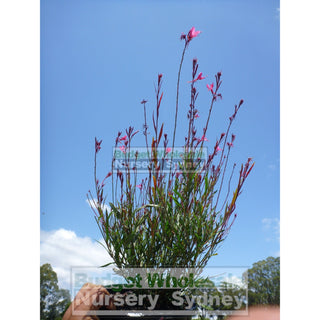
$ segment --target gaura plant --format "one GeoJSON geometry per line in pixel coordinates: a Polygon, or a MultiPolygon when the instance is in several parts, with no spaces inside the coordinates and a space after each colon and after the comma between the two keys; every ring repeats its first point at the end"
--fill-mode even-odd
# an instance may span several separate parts
{"type": "Polygon", "coordinates": [[[205,125],[199,135],[195,123],[200,114],[196,105],[198,96],[197,83],[206,78],[198,69],[197,59],[193,59],[190,87],[190,104],[187,112],[188,126],[180,159],[174,163],[176,133],[179,105],[180,76],[185,54],[192,40],[201,33],[193,27],[187,34],[180,37],[184,45],[178,73],[173,135],[171,145],[163,123],[159,124],[159,117],[163,95],[162,88],[163,74],[158,74],[156,86],[156,107],[152,115],[152,136],[150,141],[148,129],[146,100],[142,101],[144,116],[143,132],[147,157],[146,172],[142,179],[138,180],[138,168],[139,150],[132,155],[134,137],[138,133],[132,126],[125,130],[125,136],[119,131],[116,137],[111,170],[101,182],[97,179],[96,166],[97,156],[101,147],[102,140],[95,139],[94,172],[95,186],[95,196],[89,191],[87,197],[104,240],[104,246],[118,268],[137,267],[180,267],[187,268],[194,267],[203,268],[211,257],[215,255],[219,244],[225,239],[235,219],[236,202],[241,192],[243,185],[254,165],[251,158],[241,166],[233,193],[231,195],[231,187],[236,164],[233,165],[230,176],[226,178],[229,156],[235,140],[235,135],[229,132],[243,101],[242,99],[234,108],[234,112],[229,118],[227,128],[216,141],[205,160],[201,156],[208,141],[206,136],[212,114],[213,106],[222,96],[220,92],[222,74],[218,71],[213,82],[206,85],[211,98],[205,125]],[[104,194],[105,183],[110,176],[112,181],[112,202],[107,205],[107,198],[104,194]],[[119,152],[122,154],[122,170],[115,166],[119,152]],[[169,163],[170,170],[166,170],[169,163]]]}

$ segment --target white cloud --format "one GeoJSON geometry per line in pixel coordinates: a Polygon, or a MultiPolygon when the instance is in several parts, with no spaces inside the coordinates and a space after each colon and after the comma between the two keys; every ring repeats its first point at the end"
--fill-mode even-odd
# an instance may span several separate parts
{"type": "Polygon", "coordinates": [[[275,240],[279,241],[280,239],[280,222],[278,218],[264,218],[263,220],[262,218],[263,229],[268,235],[269,236],[265,239],[268,241],[272,241],[275,240]]]}
{"type": "MultiPolygon", "coordinates": [[[[90,207],[95,208],[95,204],[97,201],[97,199],[86,199],[86,201],[90,207]]],[[[107,212],[110,212],[111,210],[110,206],[106,204],[104,204],[103,206],[102,204],[102,209],[103,211],[107,210],[107,212]]]]}
{"type": "Polygon", "coordinates": [[[223,281],[228,283],[231,284],[238,286],[242,288],[245,287],[245,284],[242,279],[234,275],[230,275],[232,276],[228,276],[223,279],[223,281]]]}
{"type": "Polygon", "coordinates": [[[70,289],[70,271],[72,266],[95,266],[97,267],[113,261],[106,251],[102,246],[102,245],[88,237],[78,237],[75,232],[70,230],[60,229],[59,230],[49,231],[45,231],[41,230],[40,235],[40,261],[41,265],[45,263],[50,263],[53,269],[57,274],[59,282],[59,286],[66,289],[70,289]]]}

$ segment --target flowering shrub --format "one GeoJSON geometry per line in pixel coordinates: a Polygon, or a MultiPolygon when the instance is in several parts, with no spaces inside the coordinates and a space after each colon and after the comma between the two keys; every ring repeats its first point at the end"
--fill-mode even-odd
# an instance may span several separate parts
{"type": "Polygon", "coordinates": [[[148,130],[146,100],[141,101],[144,109],[144,121],[143,132],[148,163],[145,174],[142,180],[137,179],[139,174],[137,167],[139,152],[135,152],[133,159],[130,155],[134,148],[133,141],[138,132],[132,127],[127,128],[124,135],[119,131],[116,139],[111,171],[100,184],[96,172],[96,162],[102,141],[95,140],[95,149],[94,168],[96,197],[89,191],[88,199],[95,214],[95,218],[105,241],[105,247],[115,263],[119,268],[130,267],[204,267],[212,256],[216,254],[217,246],[225,239],[236,216],[235,211],[236,203],[245,181],[253,167],[251,157],[241,166],[233,193],[230,195],[232,180],[236,164],[233,165],[231,174],[227,181],[225,176],[231,149],[235,140],[235,135],[230,133],[230,129],[243,102],[243,99],[235,106],[233,114],[229,118],[229,122],[226,130],[215,143],[212,150],[204,161],[201,156],[205,148],[204,144],[208,142],[206,135],[214,103],[222,97],[220,90],[222,73],[218,72],[215,76],[215,82],[207,85],[211,100],[205,126],[199,135],[195,123],[200,114],[196,106],[198,94],[196,86],[198,82],[206,78],[198,69],[197,59],[193,59],[192,72],[192,79],[189,83],[191,92],[190,106],[187,113],[188,125],[181,159],[173,165],[173,161],[179,104],[180,75],[186,51],[190,42],[201,33],[193,28],[186,34],[182,34],[180,38],[185,42],[178,73],[175,115],[175,119],[171,144],[163,123],[159,125],[159,116],[163,93],[161,89],[163,78],[162,74],[158,75],[156,87],[156,107],[152,117],[152,136],[150,142],[148,130]],[[107,198],[103,192],[107,177],[112,179],[112,201],[106,206],[107,198]],[[123,154],[123,171],[115,167],[117,151],[123,154]],[[165,170],[167,163],[171,164],[169,170],[165,170]],[[224,183],[226,187],[224,196],[222,191],[224,183]]]}

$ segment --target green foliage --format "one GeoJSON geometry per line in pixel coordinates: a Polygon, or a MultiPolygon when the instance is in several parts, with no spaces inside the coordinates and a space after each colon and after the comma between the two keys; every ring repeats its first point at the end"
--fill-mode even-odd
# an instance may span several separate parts
{"type": "Polygon", "coordinates": [[[246,295],[246,291],[244,287],[232,283],[224,282],[220,286],[219,290],[221,294],[222,298],[224,296],[233,296],[231,297],[237,296],[241,302],[241,304],[240,309],[235,300],[232,300],[232,303],[229,305],[219,309],[222,310],[237,310],[237,306],[240,310],[245,308],[246,306],[245,301],[243,301],[243,299],[246,295]]]}
{"type": "MultiPolygon", "coordinates": [[[[245,309],[246,307],[245,296],[246,298],[246,291],[245,287],[241,286],[225,281],[221,282],[217,287],[215,283],[208,279],[206,279],[206,283],[208,287],[199,289],[193,289],[192,294],[200,297],[205,295],[213,297],[210,303],[204,304],[197,304],[197,308],[199,311],[198,319],[208,319],[208,313],[214,311],[231,311],[245,309]],[[237,302],[233,297],[238,297],[237,302]],[[225,305],[224,301],[228,302],[225,305]],[[228,299],[230,297],[233,299],[228,299]]],[[[227,317],[223,315],[218,315],[217,319],[221,320],[227,317]]]]}
{"type": "Polygon", "coordinates": [[[275,258],[273,257],[269,257],[265,260],[262,260],[254,263],[252,268],[247,271],[247,275],[243,275],[248,277],[248,293],[249,305],[262,305],[266,304],[273,305],[280,305],[280,257],[275,258]]]}
{"type": "Polygon", "coordinates": [[[234,164],[227,186],[227,192],[223,196],[221,191],[223,187],[230,152],[235,138],[233,134],[228,142],[230,129],[243,100],[236,105],[227,127],[226,133],[222,133],[205,160],[198,155],[203,155],[204,143],[209,140],[205,137],[208,128],[213,106],[223,96],[218,92],[222,82],[220,71],[215,76],[215,91],[212,85],[208,87],[211,97],[210,105],[207,111],[206,126],[200,130],[200,135],[197,134],[196,119],[199,115],[196,103],[198,95],[196,84],[198,80],[202,80],[201,73],[197,76],[198,64],[197,59],[193,59],[192,74],[190,89],[190,107],[187,112],[188,126],[182,156],[177,162],[175,167],[170,165],[170,172],[165,170],[165,164],[173,162],[176,129],[177,125],[178,105],[180,74],[184,56],[192,37],[184,37],[185,43],[182,55],[178,75],[174,132],[170,148],[168,135],[164,130],[164,125],[159,123],[160,108],[163,96],[161,89],[163,76],[159,73],[156,88],[156,106],[152,116],[153,134],[150,142],[146,113],[146,100],[141,101],[144,107],[144,125],[145,147],[147,156],[147,173],[139,184],[137,171],[138,151],[133,158],[131,150],[134,136],[139,132],[132,127],[127,128],[125,136],[121,137],[121,132],[117,134],[111,171],[100,184],[96,176],[96,159],[102,141],[95,140],[95,155],[94,172],[96,197],[89,192],[88,198],[104,240],[108,252],[118,267],[204,267],[212,256],[216,254],[217,247],[226,237],[235,218],[234,210],[243,185],[253,166],[250,159],[241,167],[236,185],[231,195],[231,181],[234,171],[234,164]],[[103,195],[105,180],[112,175],[112,200],[109,204],[111,209],[106,209],[107,198],[103,195]],[[123,153],[123,170],[115,169],[117,149],[123,153]]]}
{"type": "Polygon", "coordinates": [[[59,289],[57,275],[53,270],[50,264],[46,263],[48,264],[43,264],[40,268],[40,320],[61,320],[65,311],[71,303],[70,298],[70,294],[68,290],[63,289],[59,289]]]}

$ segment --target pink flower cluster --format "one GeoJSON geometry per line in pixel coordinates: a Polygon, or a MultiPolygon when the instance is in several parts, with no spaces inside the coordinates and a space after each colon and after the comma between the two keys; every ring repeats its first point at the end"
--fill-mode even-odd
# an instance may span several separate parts
{"type": "Polygon", "coordinates": [[[96,137],[95,139],[95,153],[98,153],[101,148],[101,146],[102,140],[98,141],[96,137]]]}
{"type": "Polygon", "coordinates": [[[128,144],[128,139],[127,135],[126,135],[122,137],[118,137],[117,139],[117,143],[118,142],[125,144],[119,147],[119,148],[124,154],[126,153],[126,149],[128,144]]]}
{"type": "Polygon", "coordinates": [[[187,35],[186,35],[182,33],[180,37],[181,40],[185,40],[187,43],[191,41],[194,38],[198,36],[201,32],[202,31],[197,31],[196,32],[195,27],[192,27],[189,31],[187,35]]]}

